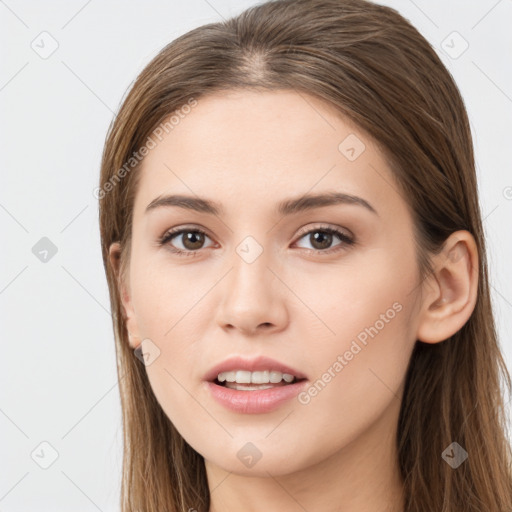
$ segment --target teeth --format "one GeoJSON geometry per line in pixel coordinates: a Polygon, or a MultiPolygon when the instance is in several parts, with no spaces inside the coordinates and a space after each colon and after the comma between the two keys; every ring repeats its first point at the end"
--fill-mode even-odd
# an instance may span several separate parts
{"type": "Polygon", "coordinates": [[[252,372],[239,370],[237,371],[222,372],[218,374],[218,378],[219,382],[234,382],[242,384],[248,384],[252,383],[256,384],[277,383],[281,382],[283,380],[288,383],[291,383],[295,377],[290,374],[283,373],[276,371],[258,371],[252,372]]]}
{"type": "Polygon", "coordinates": [[[242,385],[235,383],[226,383],[226,387],[237,390],[242,391],[254,391],[256,390],[261,391],[261,390],[274,388],[276,386],[270,385],[253,385],[255,386],[242,385]]]}

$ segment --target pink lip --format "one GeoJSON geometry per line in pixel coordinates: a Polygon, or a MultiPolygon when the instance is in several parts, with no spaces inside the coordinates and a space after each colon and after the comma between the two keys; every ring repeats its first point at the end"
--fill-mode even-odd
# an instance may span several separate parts
{"type": "Polygon", "coordinates": [[[230,389],[212,382],[205,381],[203,384],[214,399],[223,406],[235,412],[249,414],[267,413],[276,409],[299,394],[307,384],[308,380],[302,380],[297,382],[278,387],[254,391],[240,390],[230,389]]]}
{"type": "Polygon", "coordinates": [[[233,411],[241,413],[252,414],[271,412],[287,401],[296,396],[307,383],[307,378],[303,373],[293,368],[271,358],[262,356],[252,359],[245,359],[241,357],[231,357],[210,369],[205,375],[203,384],[214,399],[223,406],[233,411]],[[236,370],[257,371],[267,370],[290,374],[296,377],[296,382],[272,388],[252,391],[231,389],[215,383],[218,373],[236,370]]]}
{"type": "Polygon", "coordinates": [[[254,371],[262,371],[267,370],[272,371],[276,371],[293,375],[298,379],[304,379],[307,377],[302,373],[297,370],[271,358],[263,356],[251,359],[245,359],[241,357],[231,357],[218,364],[209,370],[204,377],[204,381],[212,382],[216,379],[218,374],[223,372],[239,370],[254,371]]]}

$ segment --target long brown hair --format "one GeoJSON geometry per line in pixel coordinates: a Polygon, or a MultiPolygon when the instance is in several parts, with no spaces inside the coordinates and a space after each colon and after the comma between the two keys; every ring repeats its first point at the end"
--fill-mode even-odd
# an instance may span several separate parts
{"type": "Polygon", "coordinates": [[[124,447],[121,511],[209,511],[210,500],[203,457],[188,445],[171,423],[154,396],[143,365],[130,349],[116,273],[109,261],[109,246],[116,241],[121,242],[121,277],[129,265],[133,204],[137,187],[139,152],[156,128],[173,113],[181,113],[210,92],[247,88],[266,90],[286,89],[311,94],[329,103],[373,138],[387,157],[414,219],[419,267],[423,278],[433,271],[428,256],[438,253],[449,234],[466,229],[474,236],[479,253],[478,301],[470,318],[458,332],[442,343],[430,344],[417,341],[408,368],[396,439],[405,495],[405,512],[471,512],[501,512],[512,510],[512,487],[511,454],[503,395],[505,387],[510,393],[511,381],[499,347],[491,305],[485,244],[478,198],[472,139],[464,103],[453,79],[425,38],[395,10],[363,0],[278,0],[257,5],[224,22],[208,24],[190,31],[167,45],[138,76],[109,129],[103,155],[98,193],[102,253],[110,293],[123,415],[124,447]],[[442,452],[455,441],[468,452],[468,459],[455,470],[443,460],[442,452]]]}

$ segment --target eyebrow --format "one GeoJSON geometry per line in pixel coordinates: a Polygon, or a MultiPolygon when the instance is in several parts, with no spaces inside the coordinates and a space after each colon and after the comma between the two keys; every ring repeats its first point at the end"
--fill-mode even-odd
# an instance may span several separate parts
{"type": "MultiPolygon", "coordinates": [[[[330,192],[318,194],[308,194],[285,200],[277,204],[275,211],[278,215],[287,216],[301,212],[321,207],[339,204],[348,204],[361,206],[378,216],[377,212],[371,204],[361,197],[339,192],[330,192]]],[[[224,211],[221,205],[215,201],[204,198],[184,195],[166,195],[155,198],[146,208],[145,213],[161,207],[177,207],[218,216],[223,214],[224,211]]]]}

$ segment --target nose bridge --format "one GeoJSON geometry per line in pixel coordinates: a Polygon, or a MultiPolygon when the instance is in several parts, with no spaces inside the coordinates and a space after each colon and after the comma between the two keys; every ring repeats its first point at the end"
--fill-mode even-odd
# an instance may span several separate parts
{"type": "Polygon", "coordinates": [[[230,263],[232,267],[229,279],[229,296],[236,299],[239,303],[250,302],[255,302],[251,299],[268,300],[272,292],[272,287],[273,274],[269,271],[268,267],[270,263],[269,258],[269,251],[265,250],[262,244],[258,243],[252,236],[248,236],[236,247],[230,263]]]}
{"type": "Polygon", "coordinates": [[[277,325],[283,322],[284,306],[281,300],[276,278],[272,272],[271,251],[264,248],[255,238],[248,236],[236,246],[229,263],[231,270],[226,277],[219,309],[219,322],[224,325],[229,324],[244,330],[251,331],[262,324],[272,324],[277,325]]]}

